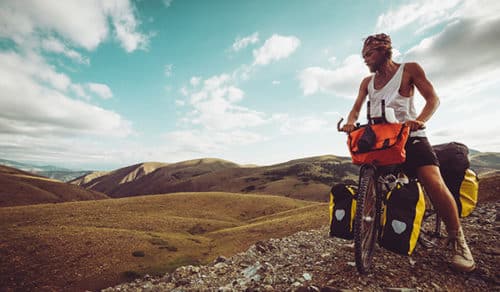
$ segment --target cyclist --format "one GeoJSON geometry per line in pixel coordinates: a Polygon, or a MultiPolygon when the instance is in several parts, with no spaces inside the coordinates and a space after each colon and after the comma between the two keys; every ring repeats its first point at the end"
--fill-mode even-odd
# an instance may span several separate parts
{"type": "Polygon", "coordinates": [[[398,64],[392,60],[391,37],[383,33],[369,36],[365,39],[362,51],[363,58],[370,71],[374,73],[362,80],[357,98],[349,115],[347,122],[341,129],[346,132],[353,131],[361,109],[368,95],[371,104],[370,109],[372,117],[381,116],[381,99],[385,100],[386,107],[393,109],[397,120],[406,124],[412,131],[405,147],[407,155],[407,159],[403,165],[404,171],[409,175],[419,179],[446,225],[448,236],[448,243],[452,245],[451,267],[456,270],[464,272],[475,270],[475,263],[465,238],[458,216],[457,208],[452,195],[442,179],[439,169],[439,162],[432,148],[427,139],[423,126],[432,116],[439,104],[439,99],[420,65],[416,63],[406,63],[398,64]],[[415,86],[425,100],[425,105],[419,115],[415,110],[414,101],[414,90],[415,86]]]}

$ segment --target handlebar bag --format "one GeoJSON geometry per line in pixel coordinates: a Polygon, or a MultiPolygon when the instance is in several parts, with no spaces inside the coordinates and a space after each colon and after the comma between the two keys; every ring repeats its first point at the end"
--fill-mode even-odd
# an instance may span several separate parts
{"type": "Polygon", "coordinates": [[[409,135],[409,128],[403,124],[397,123],[383,123],[381,124],[368,125],[357,129],[349,133],[347,143],[351,154],[352,162],[358,165],[369,163],[376,165],[384,165],[399,164],[405,162],[406,156],[405,145],[409,135]],[[374,139],[371,141],[367,143],[367,139],[374,139]]]}
{"type": "Polygon", "coordinates": [[[330,193],[329,213],[330,215],[330,231],[329,233],[330,237],[337,237],[345,239],[353,239],[353,223],[355,215],[356,205],[356,197],[357,189],[356,187],[341,183],[333,186],[330,193]]]}

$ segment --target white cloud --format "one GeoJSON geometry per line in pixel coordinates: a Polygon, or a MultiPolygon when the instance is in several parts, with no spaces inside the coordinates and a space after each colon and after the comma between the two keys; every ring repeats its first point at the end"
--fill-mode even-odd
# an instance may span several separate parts
{"type": "Polygon", "coordinates": [[[424,28],[428,28],[439,23],[446,21],[453,17],[455,11],[462,0],[440,1],[439,0],[429,1],[420,0],[409,4],[403,5],[394,10],[390,10],[378,17],[375,31],[394,32],[414,23],[418,25],[420,31],[424,28]]]}
{"type": "Polygon", "coordinates": [[[30,53],[22,56],[13,52],[0,52],[0,63],[1,63],[5,73],[5,78],[0,84],[6,84],[11,83],[14,87],[17,83],[16,78],[19,75],[28,76],[33,79],[37,80],[37,82],[43,83],[53,88],[64,91],[70,86],[71,82],[70,78],[66,75],[55,71],[53,66],[48,65],[38,54],[30,53]],[[10,70],[11,74],[7,74],[10,70]]]}
{"type": "MultiPolygon", "coordinates": [[[[66,96],[60,87],[51,88],[41,85],[32,74],[55,75],[54,71],[48,66],[42,64],[35,70],[26,70],[26,68],[34,69],[30,59],[12,53],[8,54],[0,53],[0,106],[2,110],[0,114],[0,133],[6,133],[33,136],[53,135],[66,136],[72,136],[82,134],[124,136],[131,133],[130,124],[117,114],[79,100],[74,100],[66,96]]],[[[70,87],[74,90],[79,91],[81,87],[77,85],[70,87]]]]}
{"type": "Polygon", "coordinates": [[[166,134],[169,144],[169,151],[181,156],[190,157],[190,153],[214,153],[233,147],[259,142],[266,138],[248,129],[267,123],[264,113],[237,105],[245,96],[244,91],[237,87],[229,74],[221,74],[213,76],[202,81],[200,78],[191,79],[191,85],[197,87],[202,84],[200,88],[184,88],[184,92],[188,97],[187,103],[183,100],[177,100],[176,104],[188,110],[180,119],[181,126],[187,129],[173,131],[166,134]]]}
{"type": "Polygon", "coordinates": [[[272,120],[280,125],[280,129],[281,133],[286,135],[314,133],[324,131],[327,127],[329,123],[328,121],[319,117],[306,116],[304,117],[291,117],[287,114],[275,114],[272,116],[272,120]]]}
{"type": "Polygon", "coordinates": [[[457,92],[461,92],[481,86],[490,85],[500,78],[500,53],[498,49],[500,45],[500,16],[496,19],[491,19],[486,22],[482,19],[460,19],[450,24],[441,32],[423,40],[416,46],[410,49],[403,57],[407,60],[418,60],[422,65],[424,69],[438,89],[438,94],[443,93],[447,96],[456,96],[457,92]]]}
{"type": "Polygon", "coordinates": [[[252,132],[242,130],[222,131],[216,131],[216,132],[205,130],[194,129],[192,130],[180,130],[171,132],[165,135],[166,139],[170,142],[168,147],[170,152],[174,152],[178,155],[188,155],[194,153],[202,154],[215,153],[219,153],[232,147],[240,145],[246,145],[263,141],[266,139],[259,134],[252,132]]]}
{"type": "Polygon", "coordinates": [[[89,65],[90,62],[88,58],[82,56],[81,54],[74,50],[70,49],[64,44],[60,41],[54,38],[48,38],[50,39],[46,39],[42,40],[42,48],[47,51],[56,53],[60,53],[73,60],[78,63],[83,64],[89,65]]]}
{"type": "Polygon", "coordinates": [[[96,83],[88,83],[87,85],[90,91],[94,92],[96,94],[100,97],[104,99],[108,99],[112,97],[113,97],[112,91],[111,90],[106,84],[96,83]]]}
{"type": "Polygon", "coordinates": [[[274,61],[282,59],[287,58],[299,47],[301,42],[297,37],[293,36],[283,36],[275,34],[268,39],[267,39],[262,47],[253,51],[254,59],[254,65],[266,65],[274,61]]]}
{"type": "Polygon", "coordinates": [[[85,98],[87,100],[91,99],[90,98],[85,91],[83,86],[79,84],[71,84],[70,87],[73,92],[77,94],[78,97],[85,98]]]}
{"type": "Polygon", "coordinates": [[[194,125],[202,125],[203,127],[217,131],[252,127],[265,123],[264,114],[247,108],[236,105],[236,103],[242,100],[244,96],[244,92],[239,88],[233,85],[231,81],[231,77],[227,74],[221,74],[209,78],[203,81],[203,88],[190,94],[190,104],[193,108],[190,118],[190,123],[194,125]]]}
{"type": "Polygon", "coordinates": [[[50,0],[44,1],[28,0],[26,1],[0,1],[0,36],[11,39],[19,45],[23,45],[33,41],[39,35],[55,34],[69,41],[74,45],[89,50],[93,50],[109,36],[110,29],[108,23],[109,18],[113,24],[114,34],[126,51],[130,52],[146,46],[150,37],[138,32],[138,22],[134,13],[134,9],[130,2],[125,0],[103,1],[86,1],[70,0],[64,1],[50,0]]]}
{"type": "Polygon", "coordinates": [[[195,87],[198,85],[199,85],[199,84],[201,80],[201,78],[196,76],[193,76],[190,80],[190,84],[195,87]]]}
{"type": "Polygon", "coordinates": [[[253,34],[243,38],[237,38],[233,44],[232,45],[232,50],[236,52],[240,50],[245,48],[251,44],[254,44],[258,42],[259,40],[259,36],[258,32],[253,33],[253,34]]]}
{"type": "Polygon", "coordinates": [[[281,82],[277,80],[273,80],[272,83],[274,85],[279,85],[281,82]]]}
{"type": "Polygon", "coordinates": [[[169,7],[170,7],[173,1],[174,0],[163,0],[163,2],[164,6],[168,8],[169,7]]]}
{"type": "Polygon", "coordinates": [[[173,66],[173,64],[168,64],[164,66],[164,73],[166,77],[168,77],[172,76],[173,66]]]}
{"type": "Polygon", "coordinates": [[[349,55],[340,66],[334,69],[327,69],[319,67],[310,67],[303,70],[298,76],[302,90],[304,95],[310,95],[321,92],[326,93],[333,93],[344,97],[355,98],[361,81],[364,76],[368,75],[368,71],[362,60],[361,55],[349,55]]]}

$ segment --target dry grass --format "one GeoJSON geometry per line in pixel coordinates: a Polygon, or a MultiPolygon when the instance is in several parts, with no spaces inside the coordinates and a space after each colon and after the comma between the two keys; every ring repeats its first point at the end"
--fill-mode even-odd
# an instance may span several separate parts
{"type": "Polygon", "coordinates": [[[181,265],[209,262],[222,253],[227,256],[246,249],[256,241],[273,237],[281,237],[302,230],[318,227],[327,223],[327,204],[295,200],[276,196],[249,195],[226,193],[178,193],[165,195],[154,195],[129,198],[0,208],[0,228],[2,235],[0,239],[0,282],[3,287],[23,290],[32,288],[71,289],[97,289],[118,283],[143,274],[162,274],[181,265]]]}
{"type": "Polygon", "coordinates": [[[66,184],[59,181],[26,172],[5,166],[0,166],[0,207],[47,203],[52,203],[69,201],[94,200],[108,198],[105,194],[81,188],[75,185],[66,184]]]}

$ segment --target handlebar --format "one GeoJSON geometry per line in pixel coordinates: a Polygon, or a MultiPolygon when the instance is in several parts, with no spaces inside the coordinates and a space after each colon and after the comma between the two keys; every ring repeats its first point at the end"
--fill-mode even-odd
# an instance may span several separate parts
{"type": "Polygon", "coordinates": [[[341,124],[344,119],[341,117],[341,118],[338,122],[337,124],[337,128],[338,132],[339,132],[343,131],[341,129],[341,124]]]}
{"type": "MultiPolygon", "coordinates": [[[[345,118],[341,117],[337,124],[337,130],[338,132],[342,132],[342,130],[341,123],[342,123],[344,119],[345,118]]],[[[426,126],[424,123],[419,129],[415,130],[410,130],[413,131],[422,130],[426,128],[426,126]]],[[[355,129],[357,129],[361,127],[365,126],[367,125],[360,125],[358,122],[355,126],[355,129]]]]}

